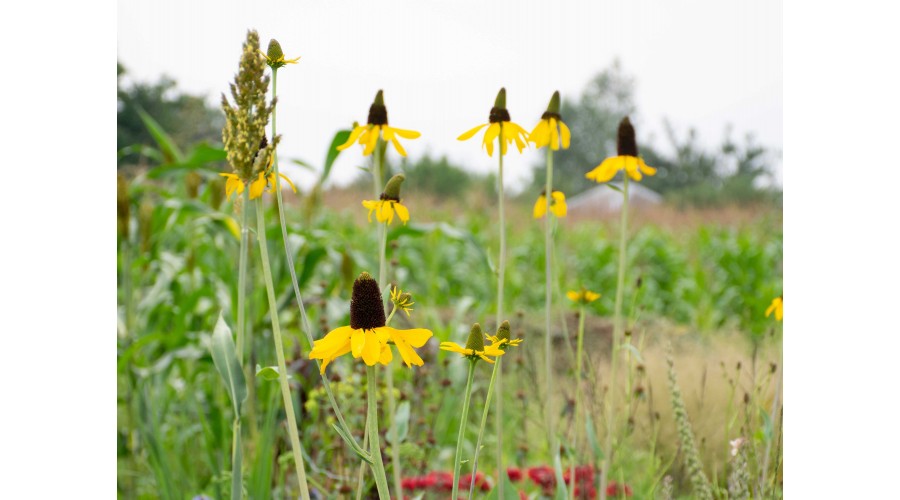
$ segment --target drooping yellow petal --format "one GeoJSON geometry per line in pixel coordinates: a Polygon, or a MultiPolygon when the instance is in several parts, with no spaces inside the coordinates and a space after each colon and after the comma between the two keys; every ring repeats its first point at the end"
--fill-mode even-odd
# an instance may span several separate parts
{"type": "Polygon", "coordinates": [[[625,165],[625,156],[615,156],[606,159],[594,169],[586,174],[586,177],[597,182],[606,182],[612,179],[618,171],[623,169],[625,165]]]}
{"type": "Polygon", "coordinates": [[[402,156],[406,157],[406,152],[402,145],[400,144],[395,135],[397,129],[387,126],[383,126],[383,135],[385,141],[391,141],[398,153],[402,156]]]}
{"type": "Polygon", "coordinates": [[[625,160],[625,171],[633,180],[638,181],[642,180],[642,175],[638,169],[638,165],[637,158],[632,156],[624,156],[625,160]]]}
{"type": "Polygon", "coordinates": [[[267,180],[264,172],[260,172],[257,179],[252,182],[250,186],[249,197],[252,200],[261,197],[265,189],[267,184],[267,180]]]}
{"type": "Polygon", "coordinates": [[[543,194],[540,195],[535,204],[533,210],[533,218],[538,219],[544,217],[547,211],[547,203],[546,198],[543,194]]]}
{"type": "Polygon", "coordinates": [[[566,291],[566,295],[571,301],[575,302],[579,302],[580,300],[581,294],[578,292],[569,290],[571,291],[566,291]]]}
{"type": "Polygon", "coordinates": [[[565,199],[565,195],[560,191],[553,191],[552,194],[553,202],[551,205],[550,209],[557,218],[561,218],[567,216],[567,205],[565,199]]]}
{"type": "Polygon", "coordinates": [[[355,127],[352,131],[347,141],[335,149],[342,151],[350,147],[360,136],[363,132],[367,130],[367,127],[361,125],[355,127]]]}
{"type": "Polygon", "coordinates": [[[368,131],[368,135],[366,138],[366,145],[362,155],[366,156],[371,155],[374,151],[380,132],[381,126],[375,125],[368,131]]]}
{"type": "Polygon", "coordinates": [[[557,124],[557,120],[554,118],[550,118],[550,144],[551,148],[555,151],[559,150],[560,145],[558,125],[557,124]]]}
{"type": "Polygon", "coordinates": [[[365,332],[362,329],[352,330],[351,339],[350,337],[351,342],[352,354],[354,358],[358,358],[361,356],[366,340],[365,332]]]}
{"type": "Polygon", "coordinates": [[[387,222],[389,225],[392,221],[394,216],[394,211],[391,202],[382,202],[376,216],[379,222],[387,222]]]}
{"type": "Polygon", "coordinates": [[[467,140],[474,136],[479,130],[488,125],[489,124],[481,124],[467,131],[459,136],[457,140],[462,141],[467,140]]]}
{"type": "MultiPolygon", "coordinates": [[[[492,156],[493,147],[493,143],[496,138],[500,135],[501,131],[501,123],[491,123],[484,135],[483,144],[486,148],[488,152],[489,156],[492,156]]],[[[505,144],[502,140],[500,144],[505,144]]]]}
{"type": "Polygon", "coordinates": [[[379,363],[386,366],[389,365],[393,358],[392,352],[390,346],[386,344],[382,345],[381,353],[379,359],[379,363]]]}
{"type": "Polygon", "coordinates": [[[528,136],[528,140],[534,143],[536,148],[540,148],[546,146],[549,141],[549,129],[548,120],[541,119],[528,136]]]}
{"type": "Polygon", "coordinates": [[[403,222],[404,226],[408,221],[410,217],[408,209],[403,205],[399,202],[394,202],[393,207],[397,214],[399,218],[403,222]]]}
{"type": "Polygon", "coordinates": [[[293,59],[284,59],[284,61],[283,62],[287,64],[297,64],[301,57],[299,56],[293,59]]]}
{"type": "Polygon", "coordinates": [[[601,294],[590,291],[585,291],[585,300],[589,303],[594,301],[601,297],[601,294]]]}
{"type": "Polygon", "coordinates": [[[470,349],[467,349],[460,345],[454,342],[442,342],[440,345],[440,349],[446,351],[455,352],[465,356],[470,355],[474,352],[470,349]]]}
{"type": "Polygon", "coordinates": [[[279,173],[279,177],[280,177],[288,183],[294,193],[298,191],[293,183],[288,177],[283,174],[279,173]]]}
{"type": "Polygon", "coordinates": [[[368,366],[373,366],[378,362],[382,355],[382,348],[383,344],[379,341],[374,332],[368,331],[364,331],[365,339],[361,354],[364,361],[368,366]]]}
{"type": "Polygon", "coordinates": [[[338,357],[351,351],[350,339],[353,329],[348,326],[343,326],[331,331],[322,339],[314,341],[314,346],[309,355],[309,359],[319,359],[323,362],[320,368],[320,372],[324,374],[326,368],[329,363],[338,357]]]}
{"type": "Polygon", "coordinates": [[[383,202],[380,200],[362,200],[362,205],[369,210],[368,217],[368,222],[372,222],[371,216],[373,211],[378,210],[383,202]]]}
{"type": "Polygon", "coordinates": [[[396,135],[402,138],[409,139],[415,139],[421,136],[421,133],[417,131],[397,128],[393,127],[390,127],[396,135]]]}
{"type": "Polygon", "coordinates": [[[652,176],[656,174],[657,170],[656,168],[647,165],[642,158],[638,158],[637,161],[639,170],[643,173],[648,176],[652,176]]]}
{"type": "Polygon", "coordinates": [[[560,134],[561,141],[563,149],[569,149],[570,145],[571,134],[569,129],[565,123],[561,120],[559,120],[560,134]]]}

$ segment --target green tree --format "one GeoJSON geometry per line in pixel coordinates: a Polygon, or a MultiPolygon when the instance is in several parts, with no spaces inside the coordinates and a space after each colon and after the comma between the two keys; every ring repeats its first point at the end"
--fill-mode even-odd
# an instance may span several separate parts
{"type": "MultiPolygon", "coordinates": [[[[142,109],[154,119],[166,131],[176,144],[183,147],[201,142],[216,144],[221,143],[221,131],[224,124],[224,117],[218,108],[212,108],[207,105],[205,97],[186,94],[176,90],[176,82],[164,76],[154,83],[133,82],[129,84],[123,81],[127,71],[121,63],[117,63],[117,149],[137,145],[156,146],[155,141],[148,131],[137,110],[142,109]]],[[[136,162],[137,154],[133,153],[119,157],[119,165],[136,162]]]]}

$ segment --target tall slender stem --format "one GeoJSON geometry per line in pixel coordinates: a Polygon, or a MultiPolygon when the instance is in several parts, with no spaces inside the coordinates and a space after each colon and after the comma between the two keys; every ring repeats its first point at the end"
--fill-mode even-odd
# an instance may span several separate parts
{"type": "MultiPolygon", "coordinates": [[[[495,381],[500,370],[498,366],[502,358],[496,357],[487,393],[475,448],[474,453],[472,471],[472,480],[470,484],[469,494],[468,498],[472,499],[474,494],[475,482],[474,478],[477,472],[479,451],[481,447],[483,436],[487,421],[492,395],[494,389],[495,381]]],[[[503,482],[503,476],[499,477],[498,485],[503,482]]],[[[502,470],[499,472],[502,474],[502,470]]]]}
{"type": "Polygon", "coordinates": [[[600,492],[601,500],[605,500],[605,494],[612,462],[612,452],[613,436],[615,429],[615,415],[614,410],[616,390],[615,392],[619,340],[623,332],[622,306],[624,294],[625,270],[627,259],[627,214],[629,199],[628,193],[629,183],[628,175],[623,172],[623,201],[621,212],[619,256],[617,284],[614,311],[614,323],[612,343],[610,381],[608,393],[609,399],[607,407],[607,433],[604,454],[604,465],[601,477],[601,487],[600,492]]]}
{"type": "MultiPolygon", "coordinates": [[[[461,463],[462,444],[464,439],[471,397],[471,389],[473,381],[476,361],[470,359],[465,394],[464,403],[461,416],[454,462],[454,470],[452,492],[451,499],[458,499],[459,482],[461,463]]],[[[474,483],[474,474],[471,481],[474,483]]]]}
{"type": "MultiPolygon", "coordinates": [[[[503,172],[503,136],[503,123],[500,121],[500,132],[498,136],[499,163],[498,176],[498,191],[500,246],[498,264],[498,282],[496,326],[499,327],[503,320],[504,310],[504,292],[506,257],[506,240],[504,183],[503,172]]],[[[496,381],[498,396],[496,400],[495,423],[495,430],[497,443],[496,452],[498,498],[504,498],[504,483],[502,475],[504,471],[503,460],[503,406],[502,357],[497,357],[494,369],[497,375],[496,381]]]]}
{"type": "Polygon", "coordinates": [[[585,307],[582,305],[579,310],[579,320],[577,338],[576,363],[575,405],[573,410],[572,431],[572,443],[573,451],[571,459],[570,472],[571,496],[574,500],[575,480],[575,468],[578,457],[578,433],[580,412],[582,401],[582,389],[581,384],[582,376],[583,342],[585,318],[585,307]]]}
{"type": "Polygon", "coordinates": [[[553,404],[551,352],[551,319],[552,297],[552,211],[549,210],[552,196],[553,155],[552,148],[548,146],[547,151],[546,179],[545,188],[545,198],[548,208],[545,218],[545,343],[545,355],[546,401],[545,410],[548,439],[550,445],[551,455],[556,454],[556,441],[553,418],[553,404]]]}
{"type": "Polygon", "coordinates": [[[368,405],[367,414],[368,426],[368,433],[370,445],[370,454],[373,460],[372,467],[378,493],[380,499],[385,500],[389,500],[390,496],[381,455],[378,427],[377,402],[376,393],[377,375],[376,366],[367,366],[368,405]]]}
{"type": "MultiPolygon", "coordinates": [[[[294,253],[288,237],[285,214],[283,207],[282,195],[280,181],[277,148],[274,152],[273,165],[276,187],[276,200],[285,254],[295,297],[300,313],[304,331],[310,350],[313,346],[314,342],[312,335],[312,330],[301,295],[293,259],[294,253]]],[[[354,439],[334,396],[329,380],[324,374],[320,373],[321,379],[331,406],[340,425],[350,439],[354,439]]],[[[276,134],[277,107],[272,112],[272,129],[271,134],[273,141],[276,134]]],[[[272,69],[273,83],[273,99],[277,96],[277,69],[272,69]]],[[[316,360],[317,367],[321,367],[321,360],[316,360]]],[[[245,189],[245,208],[248,203],[246,196],[247,192],[245,189]]]]}
{"type": "Polygon", "coordinates": [[[233,423],[232,463],[232,500],[242,500],[243,496],[242,473],[241,429],[240,414],[236,414],[233,423]]]}
{"type": "Polygon", "coordinates": [[[291,443],[296,472],[302,499],[309,500],[309,493],[296,418],[288,382],[286,364],[277,308],[277,303],[268,254],[262,199],[258,198],[256,206],[257,216],[257,239],[259,244],[268,299],[270,316],[272,326],[279,372],[279,380],[288,422],[288,430],[291,443]]]}
{"type": "Polygon", "coordinates": [[[250,230],[248,212],[250,210],[249,193],[249,189],[244,188],[242,196],[241,213],[241,235],[239,259],[238,280],[237,317],[237,338],[236,353],[239,361],[243,367],[243,352],[245,344],[245,336],[246,318],[245,314],[246,302],[246,286],[248,259],[249,235],[250,230]]]}

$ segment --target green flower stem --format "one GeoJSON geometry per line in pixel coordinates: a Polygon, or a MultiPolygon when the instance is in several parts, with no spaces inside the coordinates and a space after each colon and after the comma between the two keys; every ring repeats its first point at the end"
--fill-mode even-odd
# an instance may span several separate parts
{"type": "MultiPolygon", "coordinates": [[[[503,163],[503,125],[500,121],[500,132],[498,136],[499,163],[498,176],[498,194],[499,216],[500,248],[498,262],[498,284],[496,324],[498,329],[503,320],[506,255],[506,232],[504,208],[505,201],[504,192],[503,163]]],[[[503,458],[503,400],[502,396],[503,392],[501,360],[499,357],[495,364],[497,391],[495,418],[497,477],[498,498],[504,498],[504,483],[502,474],[504,473],[503,458]]]]}
{"type": "Polygon", "coordinates": [[[240,415],[236,413],[233,423],[232,463],[232,500],[242,500],[243,496],[242,475],[242,460],[241,437],[241,428],[240,415]]]}
{"type": "Polygon", "coordinates": [[[388,486],[381,454],[378,427],[376,388],[377,378],[376,366],[367,366],[367,373],[368,401],[367,418],[368,422],[367,424],[370,447],[370,454],[373,460],[372,467],[378,493],[380,499],[385,500],[389,500],[390,496],[388,486]]]}
{"type": "MultiPolygon", "coordinates": [[[[276,199],[280,225],[287,262],[295,297],[300,313],[309,348],[312,349],[314,342],[312,335],[312,330],[301,295],[293,259],[294,253],[289,241],[287,230],[280,183],[278,155],[277,156],[277,147],[274,152],[273,165],[275,176],[276,199]]],[[[342,412],[335,398],[328,378],[320,372],[320,376],[328,398],[339,424],[347,436],[357,444],[354,437],[345,420],[342,412]]],[[[272,82],[273,100],[277,95],[277,69],[272,69],[272,82]]],[[[276,134],[277,106],[272,112],[272,129],[271,134],[273,141],[276,134]]],[[[317,359],[316,364],[318,369],[321,365],[321,361],[317,359]]],[[[246,198],[247,190],[245,190],[245,207],[247,202],[246,198]]],[[[241,331],[239,326],[239,337],[241,331]]],[[[365,445],[361,448],[365,450],[365,445]]]]}
{"type": "Polygon", "coordinates": [[[547,204],[547,212],[545,216],[545,362],[546,393],[545,415],[551,454],[555,454],[556,446],[556,439],[553,421],[553,413],[551,350],[551,318],[552,296],[552,211],[549,210],[552,197],[553,155],[552,149],[548,145],[547,150],[547,159],[545,193],[545,197],[547,204]]]}
{"type": "Polygon", "coordinates": [[[239,259],[238,280],[237,317],[237,338],[236,353],[239,361],[243,366],[243,351],[245,343],[245,329],[246,319],[245,315],[246,301],[246,285],[248,261],[249,239],[249,227],[248,212],[250,208],[249,195],[249,189],[245,188],[242,195],[241,216],[241,235],[239,259]]]}
{"type": "Polygon", "coordinates": [[[610,400],[607,406],[607,433],[604,454],[604,465],[602,469],[600,495],[601,500],[605,500],[605,494],[610,472],[613,437],[615,426],[615,415],[614,410],[617,362],[620,339],[623,333],[623,325],[622,308],[624,293],[625,273],[627,250],[627,214],[629,199],[628,195],[629,181],[628,175],[623,172],[623,201],[621,212],[619,256],[617,284],[614,311],[614,325],[612,343],[610,380],[608,395],[610,400]]]}
{"type": "MultiPolygon", "coordinates": [[[[585,308],[582,304],[579,309],[579,320],[577,336],[576,365],[575,404],[573,412],[572,435],[572,443],[573,449],[572,458],[570,466],[570,476],[573,486],[575,475],[575,468],[578,457],[578,434],[580,411],[582,403],[582,377],[583,343],[585,319],[585,308]]],[[[571,489],[571,498],[574,498],[574,486],[571,489]]]]}
{"type": "MultiPolygon", "coordinates": [[[[475,485],[474,479],[477,472],[479,452],[482,444],[482,440],[489,412],[492,394],[494,389],[495,381],[500,371],[499,366],[503,357],[496,357],[490,381],[488,388],[485,402],[474,453],[472,470],[471,474],[473,479],[470,483],[469,496],[467,497],[471,500],[473,497],[475,485]]],[[[503,482],[502,476],[499,477],[498,485],[503,482]]]]}
{"type": "Polygon", "coordinates": [[[458,499],[459,480],[461,464],[462,444],[464,439],[471,397],[471,391],[474,375],[474,370],[477,360],[470,359],[466,386],[464,403],[461,416],[454,462],[454,471],[451,499],[458,499]]]}
{"type": "Polygon", "coordinates": [[[279,380],[288,422],[288,428],[298,482],[302,500],[309,500],[309,490],[306,478],[304,463],[295,414],[287,377],[287,372],[283,344],[278,317],[277,304],[268,254],[263,211],[262,198],[258,198],[256,206],[257,214],[257,239],[259,244],[267,293],[279,372],[279,380]]]}

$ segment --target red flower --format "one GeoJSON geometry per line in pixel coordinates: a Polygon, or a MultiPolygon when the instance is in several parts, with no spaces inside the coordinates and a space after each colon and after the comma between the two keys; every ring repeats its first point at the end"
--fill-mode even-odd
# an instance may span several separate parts
{"type": "Polygon", "coordinates": [[[401,487],[406,490],[413,490],[418,489],[419,481],[418,476],[413,478],[405,478],[401,480],[401,487]]]}
{"type": "Polygon", "coordinates": [[[507,472],[508,478],[509,476],[510,481],[516,482],[521,480],[523,476],[521,469],[514,467],[508,467],[507,472]]]}
{"type": "Polygon", "coordinates": [[[607,486],[606,493],[607,497],[617,497],[621,496],[630,497],[633,493],[631,488],[625,483],[622,488],[616,481],[610,481],[607,486]]]}
{"type": "MultiPolygon", "coordinates": [[[[485,475],[481,472],[477,472],[475,476],[475,485],[482,489],[482,491],[486,491],[484,488],[486,485],[489,491],[490,486],[485,480],[485,475]]],[[[472,474],[470,473],[465,475],[460,478],[459,485],[461,489],[467,489],[470,487],[472,480],[472,474]]]]}

